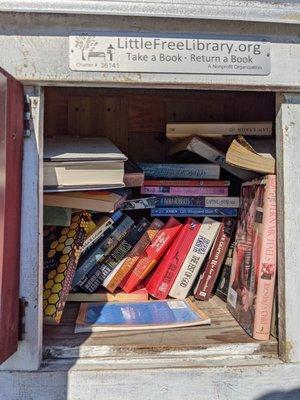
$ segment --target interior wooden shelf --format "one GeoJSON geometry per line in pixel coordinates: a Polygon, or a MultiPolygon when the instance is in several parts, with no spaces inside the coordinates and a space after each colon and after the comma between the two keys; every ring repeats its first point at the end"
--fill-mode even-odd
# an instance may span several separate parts
{"type": "Polygon", "coordinates": [[[197,302],[202,309],[207,312],[211,319],[211,326],[205,326],[153,331],[111,332],[74,334],[75,323],[80,303],[67,303],[61,323],[55,326],[51,325],[44,325],[44,356],[51,358],[63,358],[65,353],[68,357],[101,356],[117,355],[129,350],[133,353],[142,353],[152,352],[198,350],[208,354],[212,352],[224,352],[226,348],[230,353],[234,349],[240,348],[238,352],[260,353],[268,357],[278,357],[277,339],[272,338],[266,342],[259,342],[248,336],[228,311],[224,302],[215,295],[209,302],[197,302]]]}

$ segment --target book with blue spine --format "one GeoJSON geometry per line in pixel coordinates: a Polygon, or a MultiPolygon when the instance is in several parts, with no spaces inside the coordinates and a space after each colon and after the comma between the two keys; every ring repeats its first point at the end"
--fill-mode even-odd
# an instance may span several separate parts
{"type": "Polygon", "coordinates": [[[209,196],[205,197],[199,196],[162,196],[156,198],[156,207],[206,207],[213,208],[217,207],[218,208],[239,208],[239,197],[213,197],[209,196]]]}
{"type": "Polygon", "coordinates": [[[82,303],[80,309],[76,322],[75,333],[85,332],[133,330],[139,329],[164,329],[191,326],[205,325],[210,324],[210,318],[189,299],[183,300],[175,300],[170,300],[147,301],[141,302],[123,302],[89,303],[82,303]]]}
{"type": "Polygon", "coordinates": [[[152,209],[151,210],[151,217],[164,217],[162,216],[169,217],[173,216],[176,217],[237,217],[238,208],[218,208],[196,207],[157,207],[152,209]]]}
{"type": "Polygon", "coordinates": [[[206,163],[198,164],[184,164],[182,163],[174,164],[146,163],[139,163],[140,168],[144,171],[146,178],[151,178],[155,179],[159,178],[170,179],[209,179],[218,180],[220,176],[220,166],[215,164],[206,163]]]}

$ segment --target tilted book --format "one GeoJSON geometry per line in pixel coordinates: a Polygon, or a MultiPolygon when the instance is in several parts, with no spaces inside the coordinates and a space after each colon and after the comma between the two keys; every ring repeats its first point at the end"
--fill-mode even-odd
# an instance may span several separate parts
{"type": "Polygon", "coordinates": [[[187,297],[192,286],[205,259],[214,241],[221,223],[206,217],[203,221],[195,239],[179,272],[169,293],[170,297],[181,299],[183,299],[187,297]]]}
{"type": "Polygon", "coordinates": [[[150,301],[142,302],[121,302],[99,303],[82,303],[80,309],[76,322],[75,333],[84,332],[120,331],[139,330],[166,329],[210,324],[210,318],[190,300],[188,299],[183,301],[173,300],[150,301]]]}
{"type": "Polygon", "coordinates": [[[101,217],[97,220],[95,224],[96,224],[95,229],[94,229],[89,233],[87,235],[82,247],[81,252],[81,256],[92,247],[100,240],[102,239],[106,231],[123,216],[122,212],[118,210],[116,212],[110,215],[105,215],[101,217]]]}
{"type": "Polygon", "coordinates": [[[93,247],[87,252],[84,255],[80,260],[73,281],[72,285],[72,289],[75,290],[82,287],[89,278],[89,277],[93,275],[94,270],[97,269],[99,263],[101,263],[104,259],[112,250],[125,235],[129,229],[133,226],[134,222],[130,217],[124,215],[116,222],[118,223],[112,225],[112,228],[107,229],[103,238],[93,247]]]}
{"type": "Polygon", "coordinates": [[[152,209],[151,210],[151,217],[163,217],[167,216],[172,217],[170,216],[177,217],[218,217],[218,218],[227,216],[228,217],[236,217],[238,213],[238,208],[217,208],[195,207],[157,207],[152,209]]]}
{"type": "Polygon", "coordinates": [[[126,234],[114,248],[111,252],[101,263],[97,262],[96,266],[93,269],[93,273],[80,287],[85,291],[91,293],[98,289],[101,284],[126,256],[133,247],[142,236],[150,224],[145,218],[142,218],[140,222],[135,226],[133,225],[129,231],[126,234]]]}
{"type": "Polygon", "coordinates": [[[122,206],[122,210],[131,210],[146,209],[150,209],[155,207],[157,202],[157,198],[155,197],[147,197],[145,198],[131,199],[124,202],[122,206]]]}
{"type": "Polygon", "coordinates": [[[139,165],[145,173],[146,178],[151,178],[158,179],[156,178],[173,179],[214,179],[218,180],[220,175],[220,167],[217,165],[208,163],[206,164],[181,164],[179,163],[175,164],[143,163],[139,163],[139,165]]]}
{"type": "Polygon", "coordinates": [[[171,186],[184,187],[207,187],[214,186],[212,187],[226,186],[230,186],[230,181],[220,180],[193,180],[191,179],[187,180],[183,179],[179,180],[171,179],[173,180],[163,179],[145,179],[144,182],[143,186],[168,186],[173,187],[171,186]]]}
{"type": "Polygon", "coordinates": [[[240,179],[244,181],[255,178],[255,174],[252,173],[228,164],[226,163],[227,157],[224,153],[209,143],[202,139],[196,136],[194,136],[183,141],[173,146],[170,153],[171,155],[184,150],[187,150],[196,154],[212,162],[217,164],[224,169],[230,173],[236,176],[240,179]]]}
{"type": "Polygon", "coordinates": [[[151,243],[147,248],[144,253],[139,259],[130,273],[125,279],[127,280],[120,285],[122,289],[126,292],[131,292],[151,271],[158,262],[170,245],[171,243],[178,233],[182,226],[176,219],[170,218],[160,231],[156,235],[151,243]]]}
{"type": "Polygon", "coordinates": [[[208,196],[204,197],[200,196],[160,196],[156,198],[156,207],[193,207],[226,208],[239,208],[239,197],[224,197],[208,196]]]}
{"type": "Polygon", "coordinates": [[[234,243],[232,243],[229,248],[227,253],[225,259],[223,266],[221,270],[221,273],[217,280],[215,287],[215,294],[219,297],[226,302],[227,300],[228,291],[232,264],[234,247],[234,243]]]}
{"type": "Polygon", "coordinates": [[[60,227],[46,227],[44,231],[44,276],[43,299],[43,311],[45,323],[59,323],[61,319],[62,314],[68,294],[71,288],[72,281],[79,258],[81,248],[92,216],[86,212],[73,214],[70,226],[62,228],[60,227]]]}
{"type": "Polygon", "coordinates": [[[148,187],[145,186],[141,188],[141,194],[145,195],[149,194],[163,196],[228,196],[228,187],[168,187],[160,186],[156,187],[152,186],[148,187]]]}
{"type": "Polygon", "coordinates": [[[182,265],[189,251],[200,228],[201,224],[193,219],[188,218],[178,235],[152,274],[146,285],[147,290],[150,295],[158,299],[165,299],[168,295],[171,288],[182,265]]]}
{"type": "Polygon", "coordinates": [[[220,226],[219,230],[207,261],[202,271],[194,290],[194,297],[199,300],[205,301],[210,298],[216,281],[222,265],[226,256],[229,246],[230,242],[235,226],[235,220],[231,218],[224,218],[220,226]]]}
{"type": "Polygon", "coordinates": [[[122,285],[123,281],[130,272],[138,260],[140,256],[142,256],[145,250],[150,244],[153,239],[158,232],[164,225],[159,219],[154,219],[151,224],[143,235],[133,248],[104,281],[102,285],[107,288],[110,292],[114,292],[119,285],[122,285]]]}
{"type": "Polygon", "coordinates": [[[276,269],[276,179],[275,175],[268,175],[262,178],[243,184],[241,190],[241,202],[237,228],[230,281],[227,300],[227,305],[230,311],[247,333],[254,338],[260,340],[269,340],[274,292],[276,269]]]}

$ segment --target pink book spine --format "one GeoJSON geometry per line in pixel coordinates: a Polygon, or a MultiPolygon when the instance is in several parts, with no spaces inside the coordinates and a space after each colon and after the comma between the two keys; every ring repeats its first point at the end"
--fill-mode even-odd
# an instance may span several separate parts
{"type": "Polygon", "coordinates": [[[264,203],[265,201],[265,209],[263,218],[262,235],[262,245],[261,249],[257,280],[256,306],[253,330],[253,338],[260,340],[269,340],[271,322],[276,270],[276,187],[276,179],[275,175],[269,175],[267,178],[267,183],[264,203]]]}
{"type": "Polygon", "coordinates": [[[151,187],[145,186],[141,188],[141,194],[149,194],[165,196],[228,196],[228,187],[173,187],[153,186],[151,187]]]}

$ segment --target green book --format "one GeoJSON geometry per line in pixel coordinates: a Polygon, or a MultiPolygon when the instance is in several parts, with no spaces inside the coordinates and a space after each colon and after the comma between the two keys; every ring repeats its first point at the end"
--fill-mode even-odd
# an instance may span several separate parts
{"type": "Polygon", "coordinates": [[[50,206],[44,206],[44,225],[66,226],[66,227],[70,226],[71,220],[72,210],[73,209],[69,208],[50,206]]]}

